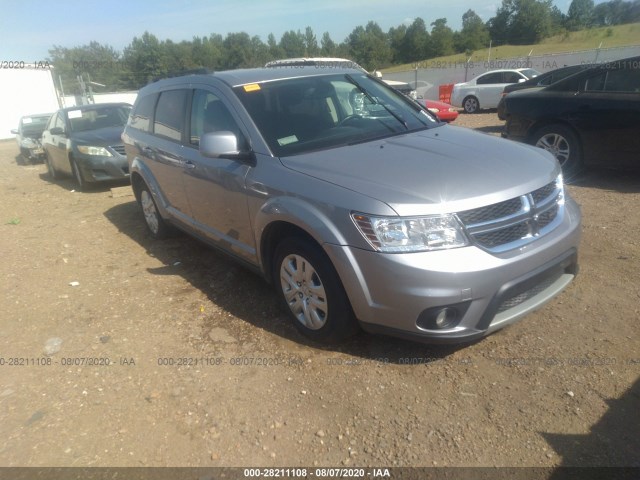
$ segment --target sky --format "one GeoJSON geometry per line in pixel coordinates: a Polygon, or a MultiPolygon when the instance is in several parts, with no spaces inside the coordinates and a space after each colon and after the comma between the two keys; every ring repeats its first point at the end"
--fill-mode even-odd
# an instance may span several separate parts
{"type": "MultiPolygon", "coordinates": [[[[257,35],[265,42],[269,33],[273,33],[278,41],[287,30],[304,31],[308,25],[312,28],[319,42],[324,32],[328,32],[334,42],[341,43],[357,25],[365,25],[371,20],[377,22],[384,31],[404,23],[410,24],[416,16],[423,18],[428,25],[438,18],[446,18],[449,26],[455,30],[460,30],[462,15],[471,8],[485,21],[494,16],[502,0],[241,0],[163,0],[149,1],[127,0],[69,0],[51,1],[29,0],[3,0],[3,11],[0,17],[0,61],[22,61],[29,63],[45,61],[54,45],[65,47],[81,46],[93,41],[108,45],[121,52],[133,39],[148,31],[160,39],[177,42],[216,33],[224,36],[231,32],[245,32],[252,36],[257,35]]],[[[554,0],[554,4],[563,12],[567,12],[571,0],[554,0]]]]}

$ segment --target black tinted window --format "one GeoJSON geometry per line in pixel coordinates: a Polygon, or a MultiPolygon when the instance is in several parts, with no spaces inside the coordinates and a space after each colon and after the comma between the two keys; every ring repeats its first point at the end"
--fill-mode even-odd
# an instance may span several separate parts
{"type": "Polygon", "coordinates": [[[525,78],[516,72],[505,72],[504,75],[504,83],[517,83],[521,80],[525,80],[525,78]]]}
{"type": "Polygon", "coordinates": [[[138,101],[130,119],[129,124],[132,127],[147,132],[151,132],[151,120],[157,97],[156,93],[151,95],[148,95],[142,98],[138,101]]]}
{"type": "Polygon", "coordinates": [[[501,72],[495,72],[497,73],[493,73],[487,74],[479,78],[478,79],[476,83],[479,84],[491,84],[504,83],[503,81],[503,77],[501,72]]]}
{"type": "Polygon", "coordinates": [[[154,123],[154,133],[169,138],[173,140],[180,141],[184,123],[185,109],[187,90],[169,90],[161,93],[156,109],[154,123]]]}

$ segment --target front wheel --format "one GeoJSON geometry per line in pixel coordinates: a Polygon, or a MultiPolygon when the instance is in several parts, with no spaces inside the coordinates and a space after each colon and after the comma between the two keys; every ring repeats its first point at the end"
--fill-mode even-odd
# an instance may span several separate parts
{"type": "Polygon", "coordinates": [[[82,191],[85,190],[87,185],[75,160],[71,159],[70,161],[71,165],[71,169],[78,188],[78,190],[82,191]]]}
{"type": "Polygon", "coordinates": [[[49,157],[49,155],[45,153],[44,160],[45,163],[47,168],[47,172],[49,176],[52,180],[55,180],[59,178],[59,176],[49,157]]]}
{"type": "Polygon", "coordinates": [[[324,343],[333,343],[345,340],[358,331],[358,325],[342,283],[330,261],[319,247],[303,239],[294,237],[283,240],[276,249],[273,276],[281,302],[298,330],[309,339],[324,343]]]}
{"type": "Polygon", "coordinates": [[[562,168],[564,177],[568,180],[576,175],[582,168],[582,158],[580,144],[575,134],[568,128],[563,125],[557,124],[553,124],[542,128],[535,133],[532,139],[531,143],[536,146],[544,149],[553,154],[560,164],[562,168]]]}

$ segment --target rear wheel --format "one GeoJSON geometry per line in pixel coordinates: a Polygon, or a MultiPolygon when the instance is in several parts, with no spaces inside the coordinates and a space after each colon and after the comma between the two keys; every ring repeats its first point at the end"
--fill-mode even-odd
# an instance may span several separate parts
{"type": "Polygon", "coordinates": [[[581,171],[583,166],[582,161],[582,154],[580,144],[575,134],[570,129],[563,125],[558,124],[554,124],[542,128],[535,133],[532,139],[531,143],[552,153],[561,165],[565,179],[569,180],[581,171]]]}
{"type": "Polygon", "coordinates": [[[330,261],[319,247],[301,238],[294,237],[283,240],[276,249],[273,276],[281,302],[298,330],[309,339],[324,343],[335,343],[346,339],[358,332],[358,325],[342,283],[330,261]]]}
{"type": "Polygon", "coordinates": [[[161,239],[168,236],[170,229],[169,227],[160,215],[155,202],[146,184],[143,184],[140,189],[139,200],[143,213],[146,225],[152,236],[157,239],[161,239]]]}
{"type": "Polygon", "coordinates": [[[477,113],[479,111],[480,107],[480,106],[479,102],[477,98],[473,96],[467,96],[463,101],[463,107],[465,112],[469,114],[477,113]]]}

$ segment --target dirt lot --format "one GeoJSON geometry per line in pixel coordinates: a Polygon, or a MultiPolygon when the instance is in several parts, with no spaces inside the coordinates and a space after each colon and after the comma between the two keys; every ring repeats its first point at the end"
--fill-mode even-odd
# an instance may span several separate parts
{"type": "MultiPolygon", "coordinates": [[[[155,242],[147,234],[133,196],[112,196],[109,186],[78,194],[71,180],[49,181],[44,165],[18,166],[16,142],[0,142],[0,233],[2,241],[0,317],[0,466],[554,466],[563,465],[640,466],[640,172],[592,172],[568,188],[584,213],[580,276],[558,299],[516,324],[472,345],[454,347],[428,346],[364,334],[338,348],[319,348],[300,337],[277,306],[275,295],[261,279],[193,240],[182,236],[155,242]]],[[[498,135],[500,125],[494,112],[475,116],[462,115],[456,123],[498,135]]]]}

